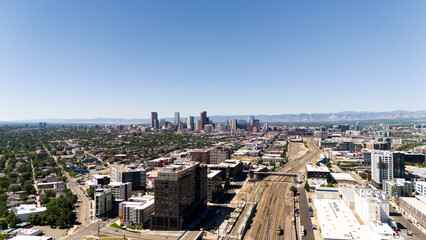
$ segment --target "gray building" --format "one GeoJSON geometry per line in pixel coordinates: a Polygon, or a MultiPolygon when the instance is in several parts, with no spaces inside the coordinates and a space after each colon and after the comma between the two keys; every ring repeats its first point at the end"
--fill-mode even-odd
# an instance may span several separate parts
{"type": "Polygon", "coordinates": [[[155,196],[154,211],[151,223],[153,230],[169,230],[173,231],[180,230],[194,220],[196,216],[206,208],[207,202],[207,170],[206,166],[198,163],[190,163],[192,164],[176,165],[172,165],[165,167],[162,172],[158,172],[158,176],[154,183],[154,192],[155,196]]]}
{"type": "Polygon", "coordinates": [[[116,166],[111,166],[110,169],[111,181],[114,182],[124,182],[122,183],[131,182],[132,184],[132,190],[145,190],[146,188],[146,173],[145,169],[141,168],[137,168],[137,167],[132,165],[128,166],[123,165],[120,165],[116,166]]]}
{"type": "Polygon", "coordinates": [[[399,200],[399,197],[409,197],[413,196],[414,187],[413,182],[409,181],[407,181],[403,178],[395,178],[392,180],[384,180],[383,183],[383,190],[386,191],[388,198],[395,197],[396,200],[399,200]]]}
{"type": "Polygon", "coordinates": [[[231,158],[231,153],[232,155],[231,149],[223,147],[215,147],[217,148],[213,148],[210,152],[210,163],[213,164],[218,164],[223,162],[226,160],[231,158]]]}
{"type": "Polygon", "coordinates": [[[180,113],[179,112],[175,112],[174,115],[174,124],[175,126],[179,126],[180,120],[180,113]]]}
{"type": "Polygon", "coordinates": [[[218,196],[222,193],[222,186],[221,184],[222,180],[221,175],[221,171],[217,170],[212,170],[207,176],[208,181],[207,188],[208,186],[207,193],[207,198],[209,202],[211,202],[215,201],[218,196]]]}
{"type": "Polygon", "coordinates": [[[130,198],[132,194],[132,183],[130,182],[124,182],[126,183],[120,182],[112,182],[108,184],[108,188],[111,189],[114,200],[126,200],[130,198]]]}
{"type": "Polygon", "coordinates": [[[159,127],[158,116],[157,112],[151,112],[151,128],[156,129],[160,128],[159,127]]]}
{"type": "Polygon", "coordinates": [[[111,189],[95,189],[94,197],[95,207],[95,215],[97,216],[101,216],[107,213],[112,210],[113,197],[111,189]]]}

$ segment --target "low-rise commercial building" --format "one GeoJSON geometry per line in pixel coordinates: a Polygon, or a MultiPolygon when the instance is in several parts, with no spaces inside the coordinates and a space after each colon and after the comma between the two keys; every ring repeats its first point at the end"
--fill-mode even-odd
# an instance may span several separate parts
{"type": "Polygon", "coordinates": [[[48,209],[45,207],[37,207],[36,204],[22,204],[22,205],[12,208],[11,211],[15,213],[19,218],[22,221],[28,220],[27,219],[29,215],[33,215],[37,213],[40,215],[41,215],[48,209]]]}
{"type": "Polygon", "coordinates": [[[275,163],[280,163],[280,161],[284,160],[281,156],[280,154],[264,154],[262,157],[262,159],[264,163],[268,163],[268,164],[272,163],[277,164],[275,163]]]}
{"type": "Polygon", "coordinates": [[[400,207],[416,220],[415,221],[424,227],[426,227],[426,196],[417,196],[415,197],[401,197],[400,200],[400,207]]]}
{"type": "Polygon", "coordinates": [[[306,165],[305,168],[307,176],[307,178],[330,178],[330,172],[328,168],[323,166],[306,165]]]}
{"type": "Polygon", "coordinates": [[[321,235],[322,239],[327,240],[331,240],[364,239],[368,239],[367,235],[361,228],[360,224],[352,213],[348,206],[341,200],[337,199],[315,199],[313,200],[316,212],[316,216],[318,220],[318,226],[321,231],[321,235]]]}
{"type": "Polygon", "coordinates": [[[343,183],[356,184],[357,182],[350,174],[346,173],[332,173],[330,174],[333,180],[334,181],[338,183],[343,183]]]}
{"type": "Polygon", "coordinates": [[[414,187],[412,182],[410,181],[406,181],[405,179],[401,178],[394,178],[393,180],[389,180],[383,181],[383,190],[386,191],[388,198],[394,197],[396,201],[397,200],[401,197],[408,197],[413,196],[413,191],[414,187]]]}

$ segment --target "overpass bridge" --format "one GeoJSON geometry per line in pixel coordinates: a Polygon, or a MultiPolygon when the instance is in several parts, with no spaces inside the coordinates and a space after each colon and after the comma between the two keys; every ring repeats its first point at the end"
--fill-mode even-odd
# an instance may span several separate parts
{"type": "Polygon", "coordinates": [[[251,178],[255,181],[263,179],[268,176],[282,176],[293,177],[293,180],[296,181],[296,179],[302,174],[298,173],[293,173],[275,172],[271,172],[255,171],[257,172],[252,172],[250,175],[251,178]]]}

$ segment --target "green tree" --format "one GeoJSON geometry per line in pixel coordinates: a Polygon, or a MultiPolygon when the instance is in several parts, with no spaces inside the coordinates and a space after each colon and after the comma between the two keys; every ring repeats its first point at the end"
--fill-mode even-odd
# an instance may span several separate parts
{"type": "Polygon", "coordinates": [[[4,230],[8,228],[8,224],[5,219],[1,219],[0,222],[0,227],[3,231],[4,230]]]}
{"type": "Polygon", "coordinates": [[[94,188],[90,187],[87,191],[88,194],[88,198],[89,196],[92,200],[94,197],[94,188]]]}
{"type": "Polygon", "coordinates": [[[309,182],[305,182],[304,189],[308,192],[310,192],[310,187],[308,183],[309,182]]]}
{"type": "Polygon", "coordinates": [[[298,190],[294,185],[290,187],[290,191],[294,192],[293,193],[293,196],[296,196],[298,191],[298,190]]]}
{"type": "Polygon", "coordinates": [[[19,223],[20,223],[20,221],[19,216],[18,218],[14,212],[10,212],[6,218],[6,222],[8,223],[9,227],[13,228],[14,227],[19,223]]]}
{"type": "Polygon", "coordinates": [[[37,214],[31,215],[29,216],[27,220],[29,222],[33,225],[41,225],[42,223],[42,218],[39,213],[35,213],[37,214]]]}
{"type": "Polygon", "coordinates": [[[328,161],[325,165],[329,168],[331,168],[331,163],[329,162],[328,161]]]}

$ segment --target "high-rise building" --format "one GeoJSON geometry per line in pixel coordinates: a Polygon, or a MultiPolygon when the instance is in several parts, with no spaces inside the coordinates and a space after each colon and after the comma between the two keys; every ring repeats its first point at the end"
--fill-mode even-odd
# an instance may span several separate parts
{"type": "Polygon", "coordinates": [[[155,197],[154,208],[154,213],[151,220],[153,230],[169,230],[173,231],[180,230],[194,220],[195,216],[206,208],[207,200],[207,167],[198,163],[190,163],[192,164],[178,165],[173,165],[165,167],[162,172],[158,172],[158,176],[154,183],[154,193],[155,197]]]}
{"type": "Polygon", "coordinates": [[[209,119],[207,117],[207,113],[208,112],[204,111],[200,113],[200,119],[201,123],[200,130],[204,130],[204,126],[209,123],[209,119]]]}
{"type": "Polygon", "coordinates": [[[396,152],[377,150],[371,151],[371,163],[372,179],[372,183],[375,187],[382,188],[382,180],[392,180],[395,178],[405,178],[405,166],[404,153],[400,152],[396,152]]]}
{"type": "Polygon", "coordinates": [[[246,129],[246,121],[244,120],[238,120],[237,127],[240,129],[246,129]]]}
{"type": "Polygon", "coordinates": [[[194,117],[192,116],[187,116],[186,125],[187,123],[187,128],[192,131],[195,129],[194,117]]]}
{"type": "Polygon", "coordinates": [[[122,183],[131,182],[132,184],[132,189],[135,190],[145,190],[146,186],[146,173],[145,169],[141,168],[136,168],[135,166],[131,165],[129,166],[120,165],[116,166],[110,166],[110,170],[111,180],[113,182],[124,182],[122,183]]]}
{"type": "Polygon", "coordinates": [[[237,130],[237,119],[231,119],[229,122],[230,126],[230,130],[234,132],[238,131],[237,130]]]}
{"type": "Polygon", "coordinates": [[[214,128],[213,129],[213,125],[211,124],[206,124],[204,127],[204,131],[207,133],[212,133],[214,128]]]}
{"type": "Polygon", "coordinates": [[[161,128],[165,127],[166,123],[166,120],[164,119],[160,119],[159,128],[161,128]]]}
{"type": "Polygon", "coordinates": [[[156,129],[160,128],[159,127],[158,119],[158,115],[157,112],[151,112],[151,128],[156,129]]]}
{"type": "Polygon", "coordinates": [[[254,120],[254,116],[249,116],[248,118],[249,126],[253,126],[254,120]]]}
{"type": "Polygon", "coordinates": [[[175,116],[174,120],[174,124],[175,126],[179,126],[180,120],[180,113],[179,112],[175,112],[174,118],[175,116]]]}

